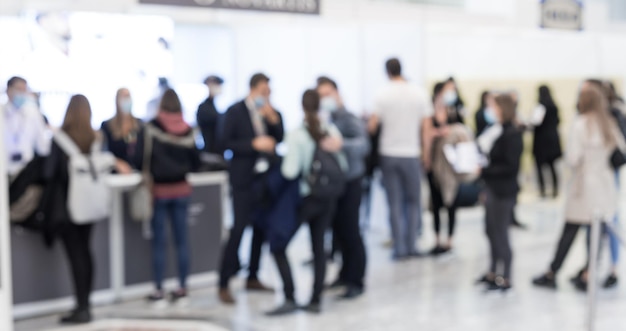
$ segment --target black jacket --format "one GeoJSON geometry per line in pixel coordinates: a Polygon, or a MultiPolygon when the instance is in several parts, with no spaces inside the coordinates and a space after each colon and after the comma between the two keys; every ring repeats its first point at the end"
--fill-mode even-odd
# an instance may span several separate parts
{"type": "Polygon", "coordinates": [[[511,124],[504,124],[502,135],[496,140],[489,155],[490,163],[482,172],[482,176],[487,186],[496,196],[503,197],[515,197],[519,191],[518,177],[520,168],[520,161],[523,149],[522,131],[511,124]]]}
{"type": "MultiPolygon", "coordinates": [[[[244,190],[249,189],[252,184],[255,177],[254,169],[257,159],[262,155],[253,149],[252,142],[256,137],[249,111],[244,100],[237,103],[230,107],[226,113],[224,120],[222,139],[222,146],[223,150],[229,150],[233,153],[229,165],[230,181],[234,190],[244,190]]],[[[284,135],[284,130],[282,117],[279,112],[279,124],[273,125],[265,120],[266,134],[274,138],[278,143],[283,141],[284,135]]]]}
{"type": "MultiPolygon", "coordinates": [[[[187,174],[198,170],[200,166],[199,152],[194,143],[191,143],[186,146],[177,145],[163,141],[157,138],[152,138],[152,148],[150,170],[154,183],[159,184],[175,183],[185,181],[187,174]]],[[[143,169],[144,162],[145,134],[146,126],[144,126],[137,139],[137,151],[134,163],[137,169],[143,169]]],[[[187,139],[193,141],[195,137],[193,129],[189,129],[186,133],[178,135],[168,134],[175,137],[187,139]]],[[[152,120],[148,125],[161,132],[167,133],[164,128],[158,120],[152,120]]]]}
{"type": "Polygon", "coordinates": [[[142,124],[138,118],[137,121],[139,124],[136,130],[131,131],[129,139],[116,139],[113,134],[110,126],[112,124],[113,119],[102,123],[101,128],[105,141],[106,149],[112,153],[117,158],[125,161],[130,164],[132,164],[135,157],[136,150],[137,136],[141,130],[142,124]]]}
{"type": "Polygon", "coordinates": [[[560,121],[558,113],[558,108],[554,105],[544,105],[546,112],[542,123],[534,128],[533,154],[537,162],[541,164],[555,161],[562,156],[562,152],[558,128],[560,121]]]}
{"type": "Polygon", "coordinates": [[[205,144],[204,151],[214,154],[218,154],[220,153],[217,139],[219,134],[220,115],[215,106],[213,97],[208,97],[203,103],[199,105],[196,117],[198,126],[200,128],[205,144]]]}

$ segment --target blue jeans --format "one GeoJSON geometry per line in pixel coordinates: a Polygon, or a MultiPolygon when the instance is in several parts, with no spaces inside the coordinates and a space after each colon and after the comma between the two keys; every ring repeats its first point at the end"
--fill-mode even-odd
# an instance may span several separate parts
{"type": "Polygon", "coordinates": [[[154,208],[154,213],[152,221],[152,245],[153,257],[152,259],[154,280],[157,290],[162,290],[162,285],[164,277],[166,258],[166,217],[170,219],[172,232],[173,232],[178,263],[178,271],[179,281],[181,289],[186,289],[186,282],[189,271],[189,267],[190,253],[188,241],[188,230],[187,217],[188,213],[189,197],[169,199],[155,199],[154,208]]]}
{"type": "Polygon", "coordinates": [[[421,209],[421,168],[419,158],[407,158],[387,157],[383,156],[381,159],[381,167],[383,175],[383,184],[386,190],[389,208],[390,222],[393,237],[394,253],[394,257],[405,257],[416,253],[416,242],[418,231],[421,225],[422,220],[421,209]]]}

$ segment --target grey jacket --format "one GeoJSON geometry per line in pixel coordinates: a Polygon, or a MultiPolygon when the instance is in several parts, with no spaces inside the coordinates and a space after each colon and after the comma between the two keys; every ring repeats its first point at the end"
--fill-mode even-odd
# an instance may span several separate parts
{"type": "Polygon", "coordinates": [[[346,173],[347,180],[354,180],[364,175],[366,170],[365,158],[370,153],[370,143],[366,129],[362,121],[358,119],[355,115],[342,108],[332,114],[332,122],[342,134],[343,138],[343,150],[348,162],[348,169],[346,173]]]}

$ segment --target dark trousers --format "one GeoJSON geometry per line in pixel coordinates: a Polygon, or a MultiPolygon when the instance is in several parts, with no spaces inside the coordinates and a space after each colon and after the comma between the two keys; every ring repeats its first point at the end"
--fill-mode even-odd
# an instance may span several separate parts
{"type": "Polygon", "coordinates": [[[543,171],[544,166],[548,166],[550,170],[552,178],[553,189],[556,197],[559,188],[558,179],[554,163],[554,161],[550,162],[545,162],[541,163],[540,161],[536,160],[536,165],[539,184],[540,191],[542,195],[545,195],[546,190],[545,187],[545,182],[544,178],[543,171]]]}
{"type": "Polygon", "coordinates": [[[438,237],[441,231],[441,224],[440,209],[446,208],[448,213],[448,234],[451,239],[454,234],[455,227],[456,221],[456,206],[452,206],[446,207],[443,200],[442,194],[439,188],[433,173],[429,172],[427,176],[428,178],[431,195],[434,223],[434,229],[437,236],[438,237]]]}
{"type": "Polygon", "coordinates": [[[68,221],[61,231],[61,237],[69,262],[73,279],[74,291],[77,309],[90,309],[90,296],[93,286],[94,269],[91,251],[91,238],[92,224],[82,225],[77,225],[68,221]]]}
{"type": "Polygon", "coordinates": [[[283,289],[286,301],[295,302],[295,298],[294,294],[295,290],[295,287],[291,270],[290,264],[286,255],[286,250],[279,251],[273,252],[273,255],[281,278],[283,283],[283,289]]]}
{"type": "Polygon", "coordinates": [[[156,199],[154,206],[154,213],[152,221],[152,251],[153,257],[152,261],[154,282],[157,290],[162,290],[162,286],[166,262],[166,245],[167,241],[166,230],[166,221],[169,218],[174,239],[176,251],[178,268],[179,285],[181,289],[186,289],[187,285],[186,281],[189,273],[190,253],[188,235],[188,221],[187,217],[190,198],[187,197],[171,199],[156,199]]]}
{"type": "Polygon", "coordinates": [[[330,226],[336,205],[336,201],[325,199],[324,200],[308,197],[304,199],[300,215],[302,220],[307,221],[310,229],[311,245],[313,253],[314,265],[314,278],[313,293],[311,302],[319,302],[323,291],[326,273],[326,255],[324,247],[325,235],[326,230],[330,226]]]}
{"type": "MultiPolygon", "coordinates": [[[[551,270],[556,275],[561,268],[571,248],[580,229],[583,227],[588,229],[590,227],[587,225],[575,224],[574,223],[566,222],[558,245],[556,254],[554,259],[550,266],[551,270]]],[[[606,233],[608,230],[605,223],[602,223],[602,234],[606,233]]],[[[590,249],[590,237],[587,237],[587,249],[588,253],[590,249]]],[[[589,254],[588,254],[587,265],[589,264],[589,254]]],[[[602,247],[602,243],[600,243],[600,247],[602,247]]]]}
{"type": "Polygon", "coordinates": [[[350,285],[363,288],[366,268],[366,253],[360,229],[360,206],[362,195],[362,179],[358,178],[347,183],[345,194],[338,201],[336,210],[333,221],[333,237],[340,249],[342,256],[343,263],[339,278],[342,281],[350,285]]]}
{"type": "MultiPolygon", "coordinates": [[[[221,288],[227,288],[230,278],[236,275],[241,267],[239,256],[239,248],[244,231],[249,226],[253,225],[253,214],[258,211],[258,202],[254,192],[251,190],[235,190],[233,194],[234,224],[230,232],[230,236],[223,252],[221,263],[219,284],[221,288]]],[[[265,234],[262,229],[255,227],[254,230],[250,256],[249,271],[249,280],[256,280],[260,264],[260,257],[263,244],[265,240],[265,234]]]]}
{"type": "Polygon", "coordinates": [[[510,279],[511,275],[512,263],[513,255],[510,243],[509,232],[509,227],[512,221],[511,218],[512,212],[515,205],[515,197],[499,197],[494,194],[487,188],[487,198],[485,207],[486,211],[486,232],[489,240],[491,252],[491,261],[490,272],[494,274],[498,274],[498,267],[501,266],[502,273],[501,274],[505,279],[510,279]]]}

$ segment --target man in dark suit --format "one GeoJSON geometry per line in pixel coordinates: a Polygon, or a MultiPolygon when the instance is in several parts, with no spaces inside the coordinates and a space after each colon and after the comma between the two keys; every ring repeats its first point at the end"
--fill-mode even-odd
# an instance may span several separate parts
{"type": "MultiPolygon", "coordinates": [[[[276,145],[284,139],[284,129],[281,115],[271,106],[269,99],[271,92],[269,85],[270,80],[266,75],[259,73],[252,77],[250,83],[250,95],[243,100],[230,107],[225,116],[222,135],[223,149],[232,151],[232,157],[229,167],[230,180],[233,196],[234,222],[227,244],[224,250],[221,264],[219,297],[222,302],[234,305],[235,301],[229,289],[229,280],[239,271],[240,267],[238,252],[244,230],[248,226],[253,224],[253,216],[259,205],[258,197],[253,193],[253,189],[257,184],[263,174],[269,169],[271,160],[275,155],[276,145]]],[[[265,240],[263,231],[255,227],[250,257],[249,274],[246,288],[249,290],[272,291],[259,282],[257,275],[262,245],[265,240]]]]}
{"type": "Polygon", "coordinates": [[[204,151],[214,154],[219,154],[219,149],[217,141],[220,115],[216,108],[214,101],[216,97],[220,95],[222,90],[223,79],[217,76],[210,76],[205,79],[204,84],[209,88],[209,96],[203,103],[199,105],[197,113],[197,123],[201,131],[205,144],[204,151]]]}

